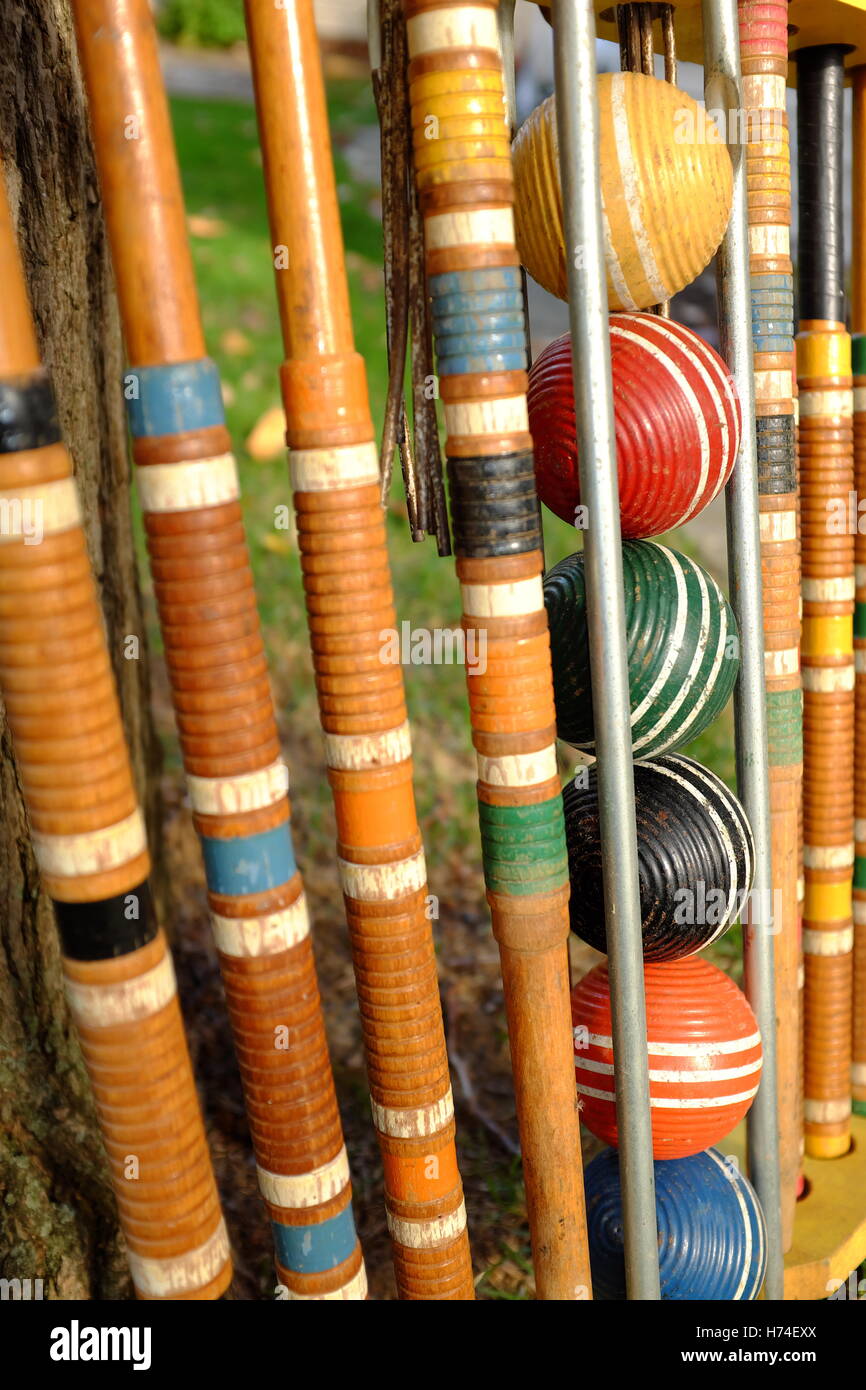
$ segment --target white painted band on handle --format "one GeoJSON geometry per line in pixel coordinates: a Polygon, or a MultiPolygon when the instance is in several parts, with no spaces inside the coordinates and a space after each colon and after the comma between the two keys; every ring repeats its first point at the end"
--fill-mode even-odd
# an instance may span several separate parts
{"type": "Polygon", "coordinates": [[[820,579],[804,578],[802,582],[802,597],[805,602],[843,602],[853,600],[855,596],[855,580],[853,575],[840,577],[820,579]]]}
{"type": "Polygon", "coordinates": [[[362,865],[339,859],[338,863],[343,891],[348,897],[361,901],[386,901],[417,891],[426,886],[426,865],[423,850],[405,860],[377,865],[362,865]]]}
{"type": "Polygon", "coordinates": [[[808,391],[801,391],[799,397],[799,411],[801,417],[851,418],[854,410],[853,391],[849,388],[808,391]]]}
{"type": "Polygon", "coordinates": [[[237,500],[240,494],[236,464],[233,454],[227,454],[186,462],[144,465],[137,468],[137,485],[142,508],[145,513],[166,513],[206,509],[237,500]]]}
{"type": "Polygon", "coordinates": [[[444,404],[446,430],[450,436],[481,436],[491,434],[506,435],[528,433],[529,426],[526,396],[522,395],[444,404]]]}
{"type": "Polygon", "coordinates": [[[290,475],[293,491],[304,492],[329,491],[335,489],[350,488],[380,483],[380,473],[377,445],[373,441],[363,444],[305,450],[292,450],[289,456],[290,475]]]}
{"type": "Polygon", "coordinates": [[[846,868],[853,865],[855,856],[854,843],[840,846],[818,846],[804,845],[803,852],[803,858],[804,868],[816,870],[824,870],[846,868]]]}
{"type": "Polygon", "coordinates": [[[800,653],[798,647],[783,649],[775,649],[764,652],[765,678],[776,678],[797,673],[800,668],[800,653]]]}
{"type": "Polygon", "coordinates": [[[477,617],[523,616],[538,613],[544,609],[544,598],[542,578],[539,574],[528,578],[510,583],[488,584],[461,584],[461,593],[464,613],[468,616],[477,617]]]}
{"type": "Polygon", "coordinates": [[[854,690],[855,678],[855,668],[853,663],[843,666],[824,668],[802,667],[802,682],[804,690],[816,693],[828,693],[854,690]]]}
{"type": "Polygon", "coordinates": [[[425,219],[425,241],[428,251],[475,245],[483,246],[494,245],[512,247],[515,239],[513,211],[510,205],[435,214],[425,219]]]}
{"type": "Polygon", "coordinates": [[[408,1248],[419,1250],[434,1249],[450,1243],[462,1234],[466,1227],[466,1216],[465,1205],[462,1201],[454,1212],[427,1220],[413,1220],[398,1217],[386,1211],[387,1225],[393,1240],[398,1244],[408,1248]]]}
{"type": "Polygon", "coordinates": [[[45,535],[61,533],[82,525],[82,514],[80,497],[74,478],[70,476],[61,479],[0,493],[0,544],[24,541],[31,544],[38,543],[45,535]]]}
{"type": "Polygon", "coordinates": [[[346,735],[324,734],[327,766],[339,770],[366,770],[381,766],[393,766],[405,761],[412,755],[410,725],[405,721],[395,728],[381,732],[357,735],[346,735]]]}
{"type": "Polygon", "coordinates": [[[453,1119],[454,1113],[453,1095],[450,1086],[448,1091],[438,1100],[428,1106],[417,1109],[397,1109],[381,1106],[371,1098],[372,1117],[377,1132],[395,1138],[424,1138],[436,1135],[453,1119]]]}
{"type": "Polygon", "coordinates": [[[132,1250],[128,1250],[128,1262],[136,1290],[153,1298],[170,1298],[204,1288],[217,1277],[229,1258],[229,1241],[224,1221],[221,1217],[215,1232],[205,1244],[183,1255],[160,1259],[138,1255],[132,1250]]]}
{"type": "Polygon", "coordinates": [[[237,958],[254,958],[279,954],[294,947],[310,935],[309,909],[303,891],[291,906],[254,918],[229,918],[214,914],[212,920],[216,946],[221,953],[237,958]]]}
{"type": "Polygon", "coordinates": [[[99,984],[88,984],[65,977],[64,985],[71,1012],[77,1025],[83,1028],[105,1028],[133,1023],[158,1014],[176,996],[176,981],[171,954],[167,951],[159,962],[141,975],[132,979],[99,984]]]}
{"type": "Polygon", "coordinates": [[[410,57],[452,48],[481,49],[499,52],[499,39],[495,11],[488,7],[455,5],[451,7],[424,12],[409,19],[407,25],[408,44],[410,57]]]}
{"type": "Polygon", "coordinates": [[[749,251],[752,256],[786,258],[790,256],[790,227],[786,224],[757,224],[749,227],[749,251]]]}
{"type": "Polygon", "coordinates": [[[849,1119],[851,1112],[851,1105],[850,1098],[835,1100],[816,1100],[804,1098],[804,1120],[808,1123],[835,1123],[849,1119]]]}
{"type": "Polygon", "coordinates": [[[71,835],[48,835],[33,831],[31,836],[36,859],[43,874],[58,877],[82,877],[110,871],[141,855],[147,848],[145,826],[140,808],[136,807],[132,814],[123,820],[103,829],[71,835]]]}
{"type": "Polygon", "coordinates": [[[805,955],[829,957],[845,955],[849,954],[853,948],[853,927],[849,927],[839,930],[821,931],[803,928],[803,950],[805,955]]]}
{"type": "Polygon", "coordinates": [[[754,372],[755,384],[755,396],[757,402],[766,402],[787,401],[793,398],[793,373],[789,370],[763,370],[759,369],[754,372]]]}
{"type": "Polygon", "coordinates": [[[552,779],[557,773],[556,745],[552,744],[535,752],[490,757],[479,753],[477,757],[478,777],[480,781],[494,787],[524,787],[538,785],[552,779]]]}
{"type": "Polygon", "coordinates": [[[345,1190],[350,1178],[348,1159],[344,1145],[334,1159],[309,1173],[297,1175],[276,1174],[258,1166],[256,1170],[260,1192],[265,1200],[275,1206],[287,1209],[313,1208],[322,1205],[338,1196],[345,1190]]]}
{"type": "Polygon", "coordinates": [[[759,519],[760,539],[762,543],[787,542],[795,540],[797,535],[797,515],[795,510],[759,512],[759,519]]]}
{"type": "Polygon", "coordinates": [[[267,767],[253,772],[226,778],[204,778],[187,773],[187,784],[193,809],[203,815],[230,815],[261,809],[277,803],[287,795],[289,783],[288,767],[279,759],[267,767]]]}

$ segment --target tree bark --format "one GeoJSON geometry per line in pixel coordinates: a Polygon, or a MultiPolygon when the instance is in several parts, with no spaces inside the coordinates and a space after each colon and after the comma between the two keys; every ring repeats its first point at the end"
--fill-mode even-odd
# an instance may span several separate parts
{"type": "MultiPolygon", "coordinates": [[[[127,438],[120,383],[123,364],[120,330],[68,0],[4,0],[0,8],[0,156],[24,262],[43,359],[52,376],[65,440],[71,452],[83,501],[91,558],[102,596],[107,632],[140,797],[153,827],[158,749],[150,717],[145,635],[130,516],[127,438]],[[140,637],[140,659],[125,659],[124,638],[140,637]]],[[[88,1083],[61,989],[58,943],[50,903],[40,888],[8,728],[0,705],[0,1230],[0,1279],[42,1279],[44,1298],[119,1298],[130,1293],[115,1209],[88,1083]]]]}

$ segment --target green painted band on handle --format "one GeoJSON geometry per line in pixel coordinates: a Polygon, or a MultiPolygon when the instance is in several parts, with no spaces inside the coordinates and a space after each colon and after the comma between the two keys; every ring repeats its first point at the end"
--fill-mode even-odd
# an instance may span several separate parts
{"type": "Polygon", "coordinates": [[[483,860],[498,872],[510,877],[515,870],[524,870],[529,874],[537,871],[546,872],[550,864],[561,859],[563,854],[562,842],[552,838],[543,844],[502,846],[498,845],[490,846],[488,842],[482,841],[483,860]]]}
{"type": "Polygon", "coordinates": [[[802,689],[766,693],[768,756],[769,766],[789,766],[801,763],[803,757],[802,724],[803,699],[802,689]]]}
{"type": "Polygon", "coordinates": [[[568,882],[568,864],[561,796],[555,796],[543,802],[519,806],[500,806],[478,801],[485,879],[489,891],[508,895],[524,896],[554,891],[568,882]]]}

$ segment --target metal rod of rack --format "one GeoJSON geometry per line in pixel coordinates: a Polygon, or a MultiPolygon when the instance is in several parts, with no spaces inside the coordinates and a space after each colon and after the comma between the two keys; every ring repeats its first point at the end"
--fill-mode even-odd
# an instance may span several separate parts
{"type": "Polygon", "coordinates": [[[604,885],[611,986],[617,1111],[628,1299],[651,1301],[660,1298],[637,856],[629,691],[625,646],[622,561],[600,185],[594,15],[591,0],[553,0],[557,118],[566,239],[581,493],[590,520],[584,538],[593,700],[597,746],[604,885]]]}
{"type": "MultiPolygon", "coordinates": [[[[768,1257],[764,1296],[771,1300],[783,1299],[784,1271],[782,1251],[776,1065],[776,1026],[772,924],[772,874],[764,671],[762,585],[759,530],[752,336],[750,322],[750,287],[745,158],[741,144],[730,147],[735,172],[731,219],[717,258],[717,285],[721,352],[729,366],[739,394],[743,415],[740,453],[726,492],[730,599],[740,632],[740,673],[735,695],[735,732],[738,793],[753,829],[756,862],[753,892],[744,926],[744,987],[760,1028],[763,1045],[762,1082],[748,1116],[748,1169],[764,1211],[768,1236],[768,1257]]],[[[742,106],[737,0],[702,0],[705,95],[707,110],[738,114],[742,106]]]]}

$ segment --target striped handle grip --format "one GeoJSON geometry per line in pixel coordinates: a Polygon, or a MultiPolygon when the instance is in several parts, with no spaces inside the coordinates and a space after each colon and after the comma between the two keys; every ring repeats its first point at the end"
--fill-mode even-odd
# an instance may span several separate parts
{"type": "Polygon", "coordinates": [[[843,320],[842,206],[841,202],[843,49],[837,47],[809,48],[798,54],[798,152],[800,203],[800,331],[797,338],[801,503],[803,620],[801,649],[804,696],[804,1005],[805,1015],[804,1116],[807,1153],[819,1158],[845,1154],[850,1144],[851,1079],[853,802],[854,774],[854,542],[849,513],[854,488],[851,347],[843,320]]]}
{"type": "Polygon", "coordinates": [[[854,646],[855,650],[855,727],[854,772],[855,858],[853,899],[854,933],[853,962],[852,1103],[855,1113],[866,1114],[866,524],[862,520],[861,504],[866,495],[866,67],[857,67],[853,74],[853,221],[851,312],[852,333],[854,485],[857,498],[857,525],[854,542],[855,584],[854,646]]]}
{"type": "Polygon", "coordinates": [[[66,991],[96,1101],[136,1291],[141,1299],[210,1299],[222,1294],[230,1277],[227,1235],[220,1214],[191,1070],[185,1044],[171,958],[161,931],[147,945],[115,959],[98,961],[64,960],[66,991]]]}
{"type": "Polygon", "coordinates": [[[788,61],[787,2],[779,0],[761,4],[740,0],[738,9],[746,138],[747,186],[756,415],[756,426],[770,796],[772,881],[778,899],[773,908],[783,1243],[787,1250],[792,1241],[802,1133],[800,1117],[800,912],[798,900],[799,807],[802,794],[802,684],[800,672],[800,548],[797,519],[796,434],[794,410],[794,290],[790,243],[791,201],[790,146],[786,110],[786,85],[788,61]]]}
{"type": "Polygon", "coordinates": [[[43,883],[55,902],[67,992],[96,1100],[136,1291],[145,1299],[215,1299],[232,1278],[229,1251],[180,1018],[172,962],[153,915],[147,879],[150,866],[143,819],[137,803],[71,463],[60,437],[51,385],[40,364],[6,197],[0,191],[0,270],[5,288],[0,329],[0,682],[43,883]]]}
{"type": "Polygon", "coordinates": [[[797,342],[803,553],[804,819],[805,1096],[804,1107],[807,1152],[822,1158],[846,1152],[849,1142],[853,918],[852,913],[854,698],[853,612],[854,607],[853,540],[847,521],[853,486],[851,342],[840,323],[803,321],[797,342]],[[844,519],[842,533],[830,531],[833,515],[844,519]]]}
{"type": "Polygon", "coordinates": [[[866,334],[858,333],[852,339],[854,487],[858,502],[857,525],[854,540],[855,579],[854,642],[855,674],[854,794],[855,844],[853,903],[854,937],[853,958],[852,1099],[854,1112],[866,1115],[866,526],[861,521],[860,505],[866,496],[866,334]]]}
{"type": "Polygon", "coordinates": [[[466,675],[478,769],[478,805],[488,898],[501,957],[538,1297],[550,1299],[588,1297],[589,1279],[570,1025],[568,962],[568,870],[555,744],[555,720],[548,630],[542,588],[541,528],[526,404],[526,337],[520,269],[514,234],[512,172],[495,4],[445,4],[406,0],[415,175],[425,227],[426,263],[444,411],[453,529],[465,629],[485,652],[485,668],[466,675]]]}

